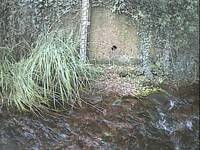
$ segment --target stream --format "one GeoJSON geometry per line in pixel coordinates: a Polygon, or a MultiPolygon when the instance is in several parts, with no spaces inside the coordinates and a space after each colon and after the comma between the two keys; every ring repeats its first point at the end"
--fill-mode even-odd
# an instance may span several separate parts
{"type": "Polygon", "coordinates": [[[97,96],[92,98],[102,98],[102,100],[92,105],[83,105],[81,109],[76,109],[60,113],[54,112],[47,112],[41,115],[42,117],[27,113],[13,113],[0,107],[0,150],[55,150],[107,150],[199,150],[199,85],[192,85],[194,86],[181,88],[175,92],[166,88],[164,92],[156,93],[142,99],[135,98],[128,96],[123,97],[111,96],[97,96]]]}

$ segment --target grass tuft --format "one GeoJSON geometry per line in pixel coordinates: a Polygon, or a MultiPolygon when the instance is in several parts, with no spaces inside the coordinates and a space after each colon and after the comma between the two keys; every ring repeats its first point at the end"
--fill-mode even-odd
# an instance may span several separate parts
{"type": "Polygon", "coordinates": [[[84,90],[85,88],[90,86],[90,80],[97,75],[97,70],[87,63],[82,62],[78,53],[77,49],[79,45],[77,37],[73,31],[62,30],[58,30],[49,33],[44,36],[40,36],[36,42],[36,46],[32,50],[32,51],[29,57],[25,59],[25,58],[17,62],[10,59],[5,53],[5,57],[1,58],[3,62],[0,66],[0,78],[1,76],[0,85],[0,90],[2,94],[3,98],[8,100],[7,104],[16,106],[20,110],[32,110],[52,106],[56,109],[58,105],[64,105],[67,103],[73,106],[77,102],[80,100],[80,91],[84,90]]]}

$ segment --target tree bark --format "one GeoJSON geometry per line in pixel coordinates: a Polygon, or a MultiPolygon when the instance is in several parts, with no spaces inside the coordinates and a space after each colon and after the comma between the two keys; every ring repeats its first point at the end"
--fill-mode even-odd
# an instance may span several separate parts
{"type": "Polygon", "coordinates": [[[88,31],[89,19],[89,7],[90,5],[89,0],[82,0],[81,7],[81,17],[80,32],[80,56],[82,61],[86,61],[87,57],[87,52],[86,54],[87,48],[87,40],[88,36],[87,35],[88,31]]]}

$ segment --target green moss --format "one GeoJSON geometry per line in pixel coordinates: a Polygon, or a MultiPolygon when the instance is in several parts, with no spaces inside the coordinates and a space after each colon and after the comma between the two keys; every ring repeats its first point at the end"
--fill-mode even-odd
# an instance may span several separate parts
{"type": "Polygon", "coordinates": [[[144,87],[142,88],[137,90],[136,95],[136,97],[145,97],[152,94],[157,93],[161,91],[162,91],[162,89],[158,87],[144,87]]]}

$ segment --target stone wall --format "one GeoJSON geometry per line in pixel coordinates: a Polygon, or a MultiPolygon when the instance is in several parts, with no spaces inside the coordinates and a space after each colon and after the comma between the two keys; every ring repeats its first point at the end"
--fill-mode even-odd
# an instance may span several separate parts
{"type": "Polygon", "coordinates": [[[0,0],[0,47],[5,46],[13,47],[20,43],[24,42],[33,43],[37,37],[40,33],[44,33],[50,30],[55,27],[62,26],[67,26],[71,23],[71,27],[79,27],[79,25],[74,25],[79,23],[80,0],[0,0]]]}
{"type": "Polygon", "coordinates": [[[126,16],[113,13],[108,9],[99,7],[93,7],[91,11],[91,23],[89,35],[89,56],[90,60],[101,61],[107,61],[123,63],[132,63],[137,62],[139,56],[138,53],[138,37],[136,28],[134,28],[133,24],[126,16]]]}
{"type": "MultiPolygon", "coordinates": [[[[17,49],[21,49],[27,46],[26,44],[33,44],[37,38],[39,34],[48,32],[55,28],[60,27],[66,27],[73,28],[78,31],[80,28],[81,16],[80,18],[81,0],[36,0],[38,1],[30,0],[1,0],[0,11],[0,47],[8,46],[10,47],[14,47],[17,49]]],[[[90,60],[101,61],[106,62],[111,61],[123,63],[133,63],[137,61],[139,56],[138,47],[138,37],[137,32],[132,23],[125,15],[119,15],[112,13],[109,9],[100,7],[95,7],[90,10],[90,29],[88,33],[87,32],[89,38],[88,41],[88,55],[90,60]]]]}

